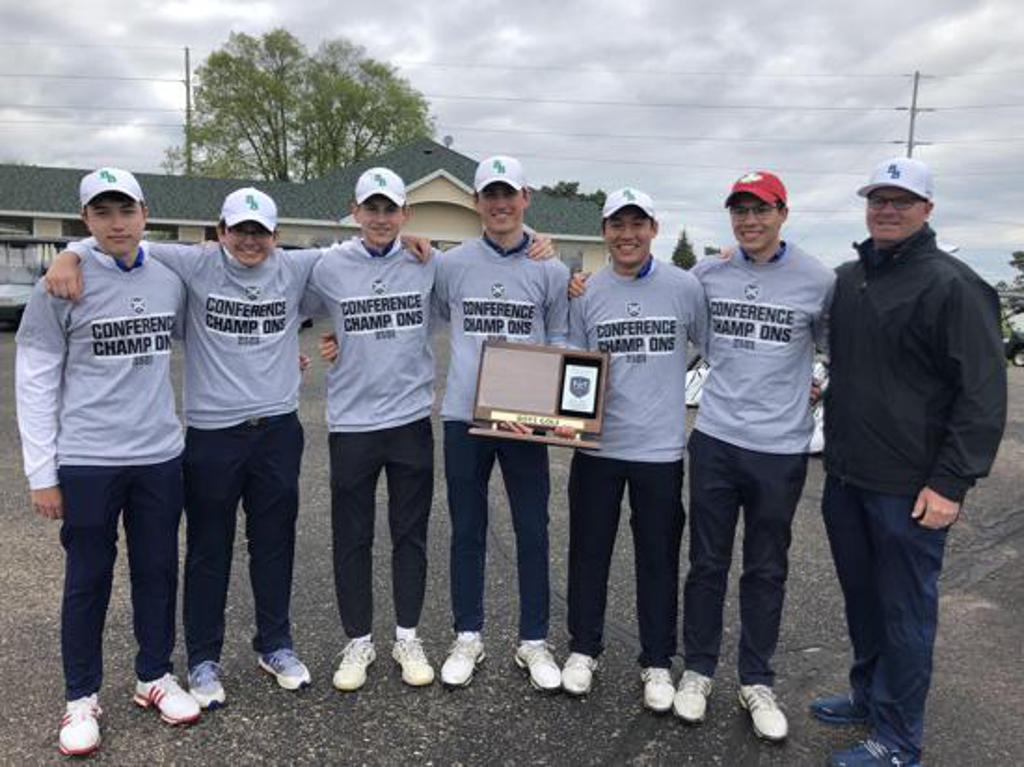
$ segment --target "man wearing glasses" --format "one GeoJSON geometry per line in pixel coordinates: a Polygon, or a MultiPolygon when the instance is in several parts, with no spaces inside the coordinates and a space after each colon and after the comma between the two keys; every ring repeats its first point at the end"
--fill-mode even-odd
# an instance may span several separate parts
{"type": "Polygon", "coordinates": [[[848,751],[833,754],[829,764],[843,767],[918,764],[921,758],[924,708],[930,681],[938,607],[938,583],[948,528],[956,521],[967,490],[990,470],[1002,434],[1006,413],[1006,374],[1001,352],[998,294],[962,262],[939,249],[928,220],[934,204],[931,174],[925,163],[898,157],[879,164],[859,194],[867,199],[866,222],[871,238],[857,246],[859,259],[839,266],[830,322],[831,382],[826,395],[824,520],[845,602],[848,628],[854,653],[849,692],[813,701],[810,712],[824,722],[870,724],[871,736],[848,751]]]}
{"type": "Polygon", "coordinates": [[[734,183],[725,202],[739,248],[727,259],[703,259],[692,270],[706,290],[711,324],[707,352],[710,369],[695,427],[687,443],[690,454],[690,567],[685,586],[683,633],[686,667],[673,703],[676,714],[688,723],[703,722],[721,647],[723,606],[736,529],[741,508],[744,522],[743,573],[740,582],[739,702],[750,714],[755,733],[766,740],[781,741],[788,735],[788,723],[774,695],[771,661],[778,639],[787,573],[792,520],[806,477],[808,448],[814,427],[809,398],[815,344],[824,340],[826,316],[835,274],[797,246],[781,240],[781,229],[788,216],[786,188],[775,175],[764,171],[747,174],[734,183]]]}

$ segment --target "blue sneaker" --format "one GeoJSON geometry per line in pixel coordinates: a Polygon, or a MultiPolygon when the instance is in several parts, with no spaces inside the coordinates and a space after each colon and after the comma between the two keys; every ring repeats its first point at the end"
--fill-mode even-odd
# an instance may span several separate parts
{"type": "Polygon", "coordinates": [[[828,767],[921,767],[920,761],[912,758],[904,752],[891,749],[879,741],[872,739],[868,739],[845,751],[833,753],[827,763],[828,767]]]}
{"type": "Polygon", "coordinates": [[[868,724],[870,717],[868,707],[854,701],[852,692],[814,699],[809,705],[810,713],[819,720],[831,724],[843,725],[850,724],[868,724]]]}
{"type": "Polygon", "coordinates": [[[202,709],[213,710],[225,704],[225,692],[220,680],[222,670],[221,665],[213,661],[204,661],[189,670],[188,677],[189,692],[202,709]]]}
{"type": "Polygon", "coordinates": [[[269,653],[259,655],[258,666],[274,676],[279,686],[288,690],[296,690],[308,686],[311,682],[310,673],[291,648],[282,648],[269,653]]]}

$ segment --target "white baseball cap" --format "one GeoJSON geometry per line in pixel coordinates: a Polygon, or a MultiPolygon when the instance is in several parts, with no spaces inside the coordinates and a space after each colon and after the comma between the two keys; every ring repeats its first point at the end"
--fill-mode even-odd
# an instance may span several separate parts
{"type": "Polygon", "coordinates": [[[607,219],[623,208],[630,206],[634,206],[640,209],[652,219],[656,218],[653,200],[649,195],[635,188],[627,187],[615,191],[607,196],[602,213],[603,219],[607,219]]]}
{"type": "Polygon", "coordinates": [[[877,189],[885,187],[896,187],[909,191],[922,198],[930,201],[933,197],[933,184],[931,172],[926,164],[916,159],[903,157],[897,157],[881,162],[875,167],[868,184],[858,189],[858,195],[865,197],[877,189]]]}
{"type": "Polygon", "coordinates": [[[129,172],[121,169],[110,167],[102,167],[83,177],[80,183],[80,200],[83,207],[96,197],[107,192],[115,192],[123,194],[138,202],[144,202],[142,190],[136,178],[129,172]]]}
{"type": "Polygon", "coordinates": [[[526,187],[527,183],[521,163],[517,159],[507,156],[498,155],[487,158],[480,162],[476,169],[474,181],[474,188],[476,192],[480,192],[493,183],[504,183],[518,191],[526,187]]]}
{"type": "Polygon", "coordinates": [[[277,230],[277,207],[273,199],[266,194],[252,187],[245,187],[232,192],[226,197],[222,206],[221,217],[227,227],[232,227],[242,222],[251,221],[258,223],[271,233],[277,230]]]}
{"type": "Polygon", "coordinates": [[[358,179],[355,189],[355,202],[361,205],[365,200],[375,195],[382,195],[399,206],[404,206],[406,201],[406,191],[404,182],[399,176],[388,168],[380,167],[375,167],[367,170],[358,179]]]}

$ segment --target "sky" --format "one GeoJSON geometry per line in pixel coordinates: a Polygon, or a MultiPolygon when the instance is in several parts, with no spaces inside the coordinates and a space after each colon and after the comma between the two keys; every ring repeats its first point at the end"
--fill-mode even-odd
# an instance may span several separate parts
{"type": "Polygon", "coordinates": [[[733,241],[723,202],[733,181],[750,170],[774,170],[789,188],[791,213],[784,236],[832,265],[851,258],[851,242],[864,239],[863,201],[855,195],[877,162],[906,152],[914,71],[920,72],[914,156],[929,164],[935,175],[936,207],[931,220],[941,239],[990,281],[1011,277],[1010,252],[1024,249],[1024,19],[1014,0],[861,0],[855,3],[796,3],[779,0],[711,4],[686,0],[643,2],[405,2],[343,3],[320,0],[188,0],[78,3],[0,1],[0,161],[86,168],[107,164],[158,173],[167,147],[181,142],[184,101],[184,46],[191,48],[193,68],[237,31],[255,35],[285,27],[312,50],[327,39],[344,38],[364,47],[369,56],[389,63],[429,100],[438,140],[450,135],[453,149],[475,158],[501,153],[521,158],[532,186],[577,179],[583,191],[635,186],[654,196],[661,228],[655,253],[667,259],[683,227],[698,251],[733,241]]]}

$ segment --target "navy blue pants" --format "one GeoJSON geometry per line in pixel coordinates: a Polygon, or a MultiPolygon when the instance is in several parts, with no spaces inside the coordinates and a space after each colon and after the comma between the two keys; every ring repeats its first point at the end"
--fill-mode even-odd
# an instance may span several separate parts
{"type": "Polygon", "coordinates": [[[185,501],[187,525],[183,616],[189,667],[220,659],[224,636],[224,615],[231,568],[239,499],[245,511],[245,528],[249,557],[249,572],[255,607],[256,633],[251,646],[261,654],[292,647],[289,616],[298,504],[298,478],[304,442],[303,430],[295,413],[252,420],[232,427],[213,430],[187,429],[184,459],[185,501]]]}
{"type": "Polygon", "coordinates": [[[516,540],[520,608],[519,617],[519,635],[522,640],[545,639],[548,632],[549,610],[549,554],[548,519],[549,475],[546,445],[469,435],[469,423],[445,420],[445,469],[452,528],[450,559],[450,583],[455,631],[481,631],[484,623],[483,603],[488,515],[488,483],[495,460],[499,461],[509,501],[516,540]]]}
{"type": "Polygon", "coordinates": [[[806,479],[807,454],[772,454],[744,449],[695,430],[689,438],[690,468],[690,567],[685,584],[683,631],[686,668],[711,677],[717,668],[722,637],[722,614],[739,512],[743,512],[743,567],[739,585],[741,627],[738,658],[739,679],[742,685],[773,685],[774,677],[771,660],[777,645],[784,601],[792,521],[806,479]]]}
{"type": "Polygon", "coordinates": [[[175,609],[178,568],[178,539],[182,502],[181,458],[163,463],[129,467],[61,466],[57,472],[65,510],[60,537],[66,556],[61,619],[61,642],[67,701],[98,693],[102,682],[102,634],[111,591],[119,517],[123,517],[129,561],[134,634],[139,647],[134,664],[137,679],[151,682],[172,671],[171,656],[175,640],[175,609]]]}
{"type": "Polygon", "coordinates": [[[428,523],[433,491],[433,436],[429,417],[393,428],[367,432],[332,432],[329,436],[331,480],[333,551],[335,591],[343,627],[350,638],[371,634],[373,622],[372,554],[374,535],[376,488],[381,471],[385,470],[388,490],[388,517],[391,535],[392,590],[397,626],[414,629],[419,623],[425,592],[427,562],[426,547],[428,523]]]}
{"type": "Polygon", "coordinates": [[[932,660],[938,613],[938,584],[948,530],[926,529],[910,516],[916,498],[875,492],[848,485],[829,475],[826,482],[822,505],[824,520],[838,576],[845,600],[846,616],[855,658],[849,675],[854,699],[868,706],[876,738],[919,759],[923,737],[923,719],[932,670],[932,660]]]}
{"type": "Polygon", "coordinates": [[[623,494],[628,483],[635,562],[637,611],[641,649],[638,661],[642,667],[670,668],[677,645],[679,555],[685,516],[682,501],[683,460],[667,463],[638,462],[596,457],[577,451],[573,456],[568,487],[570,514],[568,593],[568,623],[571,651],[595,657],[603,651],[603,633],[610,563],[618,530],[623,494]]]}

